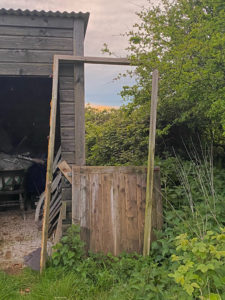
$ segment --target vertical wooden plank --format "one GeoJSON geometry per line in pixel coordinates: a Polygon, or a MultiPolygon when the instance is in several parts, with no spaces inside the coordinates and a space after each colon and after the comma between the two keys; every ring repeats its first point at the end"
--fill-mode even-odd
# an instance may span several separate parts
{"type": "Polygon", "coordinates": [[[123,252],[126,248],[127,250],[127,234],[126,215],[126,202],[125,183],[125,176],[123,172],[119,172],[119,182],[118,193],[119,191],[118,198],[118,209],[119,213],[118,215],[120,227],[119,236],[120,238],[117,244],[118,250],[119,253],[123,252]]]}
{"type": "Polygon", "coordinates": [[[103,226],[102,231],[103,247],[103,251],[105,254],[110,253],[112,253],[113,249],[114,242],[113,242],[112,221],[112,214],[110,202],[111,195],[112,179],[112,174],[110,173],[104,174],[103,172],[102,176],[103,182],[102,181],[103,187],[102,185],[103,193],[102,201],[103,217],[103,226]]]}
{"type": "Polygon", "coordinates": [[[111,188],[111,195],[110,199],[111,203],[111,211],[112,221],[113,241],[113,253],[114,255],[118,255],[119,254],[119,250],[120,232],[120,225],[119,220],[120,222],[119,215],[119,202],[118,204],[119,198],[119,173],[115,171],[114,173],[113,171],[113,180],[111,188]]]}
{"type": "Polygon", "coordinates": [[[146,191],[147,175],[145,171],[142,175],[142,191],[141,208],[140,206],[142,218],[141,219],[141,238],[142,236],[141,245],[142,250],[143,252],[144,238],[144,233],[145,217],[145,205],[146,195],[146,191]]]}
{"type": "Polygon", "coordinates": [[[156,170],[158,171],[155,171],[155,179],[154,183],[155,187],[155,192],[156,210],[157,221],[156,228],[159,230],[161,230],[163,226],[163,205],[162,200],[161,185],[160,174],[160,170],[156,170]]]}
{"type": "Polygon", "coordinates": [[[144,217],[143,212],[142,195],[142,183],[143,173],[138,173],[137,175],[136,198],[137,196],[137,206],[138,224],[138,229],[139,247],[138,252],[141,253],[142,253],[143,241],[143,221],[144,217]]]}
{"type": "Polygon", "coordinates": [[[80,167],[74,166],[73,165],[72,174],[72,183],[73,181],[72,188],[72,224],[79,224],[80,226],[80,167]]]}
{"type": "Polygon", "coordinates": [[[154,179],[154,163],[155,145],[156,123],[157,108],[158,88],[158,70],[154,70],[152,76],[152,86],[151,109],[150,118],[149,141],[149,145],[148,162],[147,179],[146,200],[145,217],[144,240],[143,256],[149,255],[150,249],[151,240],[152,214],[152,200],[154,179]]]}
{"type": "Polygon", "coordinates": [[[91,176],[90,182],[91,188],[91,214],[90,235],[90,250],[96,252],[101,252],[102,250],[102,224],[103,226],[102,219],[102,193],[101,178],[101,174],[93,173],[92,175],[90,172],[89,176],[91,176]]]}
{"type": "Polygon", "coordinates": [[[83,168],[81,168],[80,185],[80,222],[81,234],[81,238],[85,243],[86,249],[87,251],[90,247],[90,230],[89,225],[90,221],[89,200],[89,192],[90,190],[88,176],[87,172],[88,171],[83,168]]]}
{"type": "Polygon", "coordinates": [[[58,83],[58,70],[59,64],[58,60],[54,55],[53,74],[52,99],[51,103],[50,122],[50,128],[48,148],[48,154],[47,167],[46,180],[45,195],[44,212],[42,230],[41,256],[40,259],[40,272],[42,273],[44,269],[46,264],[47,254],[47,245],[48,233],[49,217],[49,213],[51,197],[51,187],[53,176],[53,165],[54,155],[55,137],[56,121],[57,105],[58,83]]]}
{"type": "Polygon", "coordinates": [[[97,206],[96,210],[98,211],[98,224],[97,226],[99,230],[99,243],[96,243],[96,251],[101,252],[102,252],[103,246],[103,225],[104,227],[103,218],[103,197],[104,199],[103,192],[103,178],[100,172],[98,175],[99,184],[98,193],[98,199],[97,206]]]}
{"type": "MultiPolygon", "coordinates": [[[[74,68],[74,94],[75,116],[75,164],[80,165],[85,165],[85,111],[84,88],[84,63],[75,63],[74,68]]],[[[84,56],[84,21],[81,19],[74,19],[73,46],[73,51],[74,55],[84,56]]]]}
{"type": "Polygon", "coordinates": [[[138,251],[139,246],[138,229],[138,223],[137,206],[137,202],[136,198],[137,194],[136,187],[137,181],[136,174],[131,173],[127,173],[125,178],[126,184],[126,208],[127,228],[127,243],[128,241],[127,251],[130,252],[138,251]]]}
{"type": "Polygon", "coordinates": [[[152,214],[152,220],[151,237],[151,241],[157,240],[155,235],[154,230],[158,230],[162,229],[163,222],[162,209],[162,199],[161,190],[160,175],[160,171],[161,170],[158,169],[154,170],[154,180],[153,195],[152,214]]]}
{"type": "Polygon", "coordinates": [[[90,248],[90,242],[91,224],[91,191],[92,187],[90,183],[90,179],[91,175],[88,170],[85,170],[86,176],[86,199],[87,197],[86,204],[86,209],[87,223],[86,228],[87,244],[87,252],[90,248]]]}
{"type": "Polygon", "coordinates": [[[157,193],[155,185],[156,171],[154,171],[154,178],[153,182],[154,182],[153,186],[152,203],[152,213],[151,220],[152,218],[151,225],[151,242],[155,240],[156,238],[154,231],[155,230],[157,229],[157,193]]]}
{"type": "Polygon", "coordinates": [[[90,187],[90,213],[91,217],[90,218],[90,249],[91,251],[95,251],[95,247],[96,237],[97,236],[96,231],[96,218],[97,214],[96,207],[98,188],[98,176],[95,175],[97,174],[93,174],[89,173],[90,187]]]}

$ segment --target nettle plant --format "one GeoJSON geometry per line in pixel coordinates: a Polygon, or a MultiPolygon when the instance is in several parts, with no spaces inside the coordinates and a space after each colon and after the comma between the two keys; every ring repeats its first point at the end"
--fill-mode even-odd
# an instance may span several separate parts
{"type": "Polygon", "coordinates": [[[66,269],[71,269],[77,266],[81,261],[84,256],[85,253],[84,248],[84,243],[81,241],[80,236],[80,230],[79,226],[75,225],[72,225],[72,226],[68,228],[67,233],[64,237],[62,237],[61,241],[53,247],[54,251],[52,255],[51,261],[53,266],[58,267],[60,266],[65,268],[66,269]]]}
{"type": "Polygon", "coordinates": [[[225,299],[224,297],[225,293],[225,228],[220,228],[220,232],[207,231],[206,235],[202,238],[189,238],[187,234],[182,234],[176,237],[176,247],[177,255],[172,255],[171,259],[174,264],[174,272],[168,275],[173,278],[174,278],[175,282],[183,288],[192,299],[211,300],[225,299]]]}

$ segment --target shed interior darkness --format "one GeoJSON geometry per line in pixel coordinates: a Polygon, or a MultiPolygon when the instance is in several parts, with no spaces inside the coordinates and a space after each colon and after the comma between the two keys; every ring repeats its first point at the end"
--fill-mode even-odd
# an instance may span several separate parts
{"type": "MultiPolygon", "coordinates": [[[[50,105],[52,90],[52,79],[47,77],[27,77],[23,76],[13,77],[0,77],[0,155],[3,153],[12,156],[12,161],[18,154],[32,158],[40,158],[46,160],[47,156],[49,128],[50,105]]],[[[25,185],[27,197],[27,200],[37,197],[43,192],[45,184],[46,166],[34,163],[26,171],[25,185]]],[[[57,115],[56,140],[55,150],[58,150],[60,142],[59,112],[57,115]]]]}
{"type": "Polygon", "coordinates": [[[0,152],[4,152],[8,154],[17,154],[29,152],[31,157],[40,157],[47,153],[47,149],[49,130],[49,123],[50,105],[52,82],[51,78],[33,77],[0,77],[0,131],[1,135],[0,152]]]}

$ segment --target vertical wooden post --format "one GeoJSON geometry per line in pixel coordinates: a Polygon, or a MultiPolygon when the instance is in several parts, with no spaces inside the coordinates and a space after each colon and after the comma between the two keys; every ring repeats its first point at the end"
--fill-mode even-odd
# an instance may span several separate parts
{"type": "MultiPolygon", "coordinates": [[[[75,165],[85,165],[85,114],[84,79],[84,62],[78,62],[74,64],[74,95],[75,117],[75,165]]],[[[84,56],[84,38],[85,32],[84,23],[82,19],[74,19],[73,47],[73,51],[74,55],[84,56]]]]}
{"type": "Polygon", "coordinates": [[[156,123],[157,108],[158,86],[158,70],[154,70],[152,76],[152,84],[151,105],[150,120],[149,143],[148,162],[147,175],[146,198],[145,216],[144,235],[144,239],[143,254],[144,256],[149,255],[150,249],[151,238],[152,218],[152,205],[153,201],[154,167],[154,161],[155,145],[156,123]]]}
{"type": "Polygon", "coordinates": [[[42,241],[41,246],[40,269],[41,274],[44,269],[46,264],[47,252],[47,244],[48,234],[49,212],[51,196],[51,187],[53,176],[53,166],[54,152],[55,138],[56,120],[57,104],[58,82],[58,75],[59,63],[58,59],[54,55],[53,70],[52,96],[50,116],[50,131],[48,145],[48,155],[47,164],[46,181],[45,194],[44,211],[42,229],[42,241]]]}

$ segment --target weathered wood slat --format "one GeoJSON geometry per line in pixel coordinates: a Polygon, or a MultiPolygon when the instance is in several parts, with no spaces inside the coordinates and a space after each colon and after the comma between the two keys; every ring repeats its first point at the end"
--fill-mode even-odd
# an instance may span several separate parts
{"type": "MultiPolygon", "coordinates": [[[[60,115],[60,123],[61,127],[74,127],[74,115],[69,115],[63,116],[61,113],[60,115]]],[[[74,152],[74,149],[73,150],[74,152]]]]}
{"type": "Polygon", "coordinates": [[[62,173],[71,184],[72,184],[72,170],[71,168],[65,160],[61,161],[58,165],[58,167],[62,173]]]}
{"type": "Polygon", "coordinates": [[[32,50],[16,49],[18,50],[10,49],[0,49],[0,62],[6,62],[13,63],[11,62],[20,63],[46,63],[51,64],[49,63],[53,62],[53,57],[55,53],[65,53],[69,54],[72,52],[69,50],[64,50],[60,51],[52,50],[32,50]]]}
{"type": "MultiPolygon", "coordinates": [[[[82,174],[83,170],[88,170],[88,173],[108,173],[117,172],[125,174],[141,174],[146,172],[147,170],[147,168],[146,167],[138,166],[106,166],[108,167],[102,166],[85,166],[85,169],[81,168],[80,172],[81,172],[82,174]]],[[[160,170],[159,167],[155,167],[154,169],[155,171],[160,170]]]]}
{"type": "Polygon", "coordinates": [[[49,223],[51,223],[55,217],[59,214],[62,203],[61,200],[61,195],[59,195],[59,197],[56,202],[56,205],[52,211],[49,216],[49,223]]]}
{"type": "Polygon", "coordinates": [[[71,38],[72,40],[73,35],[73,31],[72,29],[54,28],[28,27],[27,28],[27,23],[25,27],[17,26],[0,26],[0,35],[15,36],[25,36],[52,37],[64,37],[71,38]]]}
{"type": "Polygon", "coordinates": [[[90,240],[90,248],[95,252],[99,252],[101,249],[101,244],[102,238],[101,234],[102,220],[102,209],[101,202],[99,206],[99,201],[97,200],[102,198],[101,194],[102,188],[101,181],[101,177],[95,174],[89,174],[90,178],[91,196],[90,208],[91,212],[90,227],[96,229],[91,233],[90,240]]]}
{"type": "Polygon", "coordinates": [[[112,182],[112,173],[107,173],[109,174],[103,174],[101,175],[103,184],[102,189],[103,187],[103,192],[102,192],[105,198],[106,199],[102,199],[102,203],[103,223],[102,231],[103,241],[107,236],[107,243],[105,243],[104,248],[105,248],[104,252],[107,253],[113,253],[114,247],[114,238],[115,238],[114,234],[115,232],[113,227],[114,223],[111,207],[111,203],[113,202],[113,196],[111,192],[112,182]]]}
{"type": "Polygon", "coordinates": [[[119,206],[118,204],[119,214],[120,234],[118,238],[119,240],[118,253],[120,253],[124,250],[122,249],[127,249],[128,245],[127,240],[127,235],[126,216],[126,203],[125,198],[126,200],[125,183],[125,174],[121,172],[118,172],[119,182],[119,189],[118,200],[119,206]]]}
{"type": "MultiPolygon", "coordinates": [[[[90,251],[107,253],[110,252],[116,255],[124,251],[142,253],[143,247],[144,225],[145,205],[146,183],[146,167],[81,167],[73,166],[72,193],[72,219],[73,223],[80,224],[82,232],[82,239],[89,244],[90,251]],[[100,172],[97,172],[98,168],[100,172]]],[[[154,222],[153,226],[158,229],[162,229],[162,213],[161,208],[162,203],[160,190],[159,169],[155,167],[155,179],[153,215],[154,222]],[[159,205],[160,209],[156,209],[159,205]]]]}
{"type": "Polygon", "coordinates": [[[61,137],[63,140],[70,139],[74,139],[74,135],[75,135],[74,131],[74,127],[62,127],[61,130],[61,137]]]}
{"type": "Polygon", "coordinates": [[[59,74],[60,78],[62,75],[64,78],[67,77],[73,77],[74,75],[74,67],[71,63],[71,65],[67,64],[62,64],[61,62],[59,69],[59,74]]]}
{"type": "MultiPolygon", "coordinates": [[[[74,100],[75,122],[75,163],[78,165],[85,165],[85,122],[84,118],[85,114],[85,110],[84,87],[84,63],[78,63],[74,65],[74,100]]],[[[84,39],[85,33],[84,22],[80,19],[74,19],[73,43],[73,54],[75,55],[84,56],[84,39]]]]}
{"type": "Polygon", "coordinates": [[[144,175],[144,174],[140,176],[137,176],[137,183],[136,188],[137,188],[136,192],[137,202],[137,211],[138,219],[137,217],[138,227],[138,231],[139,245],[139,249],[142,249],[143,247],[143,234],[142,234],[144,230],[144,221],[143,217],[144,213],[144,201],[143,194],[144,182],[146,179],[144,175]]]}
{"type": "Polygon", "coordinates": [[[156,209],[157,219],[156,228],[162,228],[163,224],[163,210],[162,197],[160,181],[161,181],[160,176],[160,172],[159,169],[156,173],[155,171],[154,181],[155,179],[154,190],[154,195],[156,202],[156,209]]]}
{"type": "Polygon", "coordinates": [[[63,201],[67,201],[67,200],[71,202],[72,198],[72,189],[70,188],[63,188],[62,191],[63,197],[63,201]]]}
{"type": "Polygon", "coordinates": [[[61,140],[61,143],[62,151],[68,152],[72,151],[71,152],[73,151],[75,147],[75,143],[74,140],[69,140],[65,139],[67,140],[61,140]]]}
{"type": "Polygon", "coordinates": [[[85,110],[84,89],[84,65],[82,64],[78,65],[78,63],[74,68],[74,98],[75,120],[75,160],[76,164],[83,165],[85,164],[85,110]]]}
{"type": "Polygon", "coordinates": [[[130,175],[126,174],[125,184],[126,194],[126,211],[127,229],[128,249],[129,253],[133,251],[138,252],[139,248],[139,234],[138,229],[137,200],[137,181],[136,174],[132,175],[130,175]]]}
{"type": "Polygon", "coordinates": [[[71,51],[72,49],[72,40],[71,38],[67,38],[45,37],[38,37],[16,36],[0,36],[1,44],[1,49],[26,49],[33,50],[31,49],[44,50],[67,50],[71,51]]]}
{"type": "Polygon", "coordinates": [[[51,215],[55,209],[59,206],[61,206],[61,197],[62,199],[61,193],[59,194],[57,193],[54,198],[54,201],[53,198],[52,198],[50,210],[49,214],[51,217],[51,215]]]}
{"type": "Polygon", "coordinates": [[[60,76],[59,79],[59,85],[60,91],[67,90],[73,91],[74,83],[74,81],[73,77],[68,77],[60,76]]]}
{"type": "MultiPolygon", "coordinates": [[[[74,101],[74,91],[72,90],[61,90],[61,88],[59,93],[60,95],[60,102],[69,102],[73,103],[74,101]]],[[[68,78],[70,78],[69,76],[68,78]]]]}
{"type": "Polygon", "coordinates": [[[63,63],[66,64],[76,63],[80,63],[99,64],[118,65],[130,65],[130,61],[126,58],[120,58],[102,57],[95,57],[81,56],[84,54],[77,54],[73,56],[67,56],[61,55],[56,57],[63,63]]]}
{"type": "Polygon", "coordinates": [[[155,147],[156,125],[157,112],[158,84],[158,79],[159,75],[157,69],[155,69],[152,74],[152,86],[151,103],[150,116],[149,139],[148,162],[147,181],[146,198],[145,219],[144,240],[143,255],[145,256],[149,255],[150,251],[151,239],[152,218],[153,199],[154,179],[154,165],[155,147]]]}
{"type": "Polygon", "coordinates": [[[74,164],[75,162],[75,155],[74,151],[62,151],[62,158],[68,162],[70,164],[74,164]]]}
{"type": "Polygon", "coordinates": [[[120,216],[119,197],[119,184],[120,186],[119,177],[119,173],[113,173],[112,176],[113,176],[112,180],[111,193],[110,201],[111,209],[112,220],[113,236],[113,253],[115,256],[118,252],[119,254],[120,242],[120,238],[121,234],[120,229],[119,223],[120,225],[120,216]]]}
{"type": "MultiPolygon", "coordinates": [[[[45,192],[43,192],[40,196],[38,203],[36,207],[35,214],[35,222],[38,223],[39,221],[40,214],[41,210],[41,208],[43,205],[45,197],[45,192]]],[[[55,192],[58,187],[59,189],[59,185],[62,175],[61,177],[61,173],[58,173],[56,177],[54,179],[51,186],[51,192],[53,193],[55,192]]],[[[53,202],[55,198],[54,197],[56,196],[53,196],[53,202]]]]}
{"type": "Polygon", "coordinates": [[[60,114],[65,115],[69,115],[74,114],[74,104],[72,103],[64,102],[62,103],[61,101],[60,106],[60,114]]]}
{"type": "Polygon", "coordinates": [[[60,160],[61,160],[60,156],[61,158],[61,145],[58,150],[54,159],[53,166],[53,172],[54,174],[57,168],[57,166],[60,160]]]}
{"type": "Polygon", "coordinates": [[[80,213],[81,211],[81,238],[86,241],[86,243],[85,247],[87,251],[90,247],[90,221],[91,217],[89,213],[90,209],[90,188],[86,188],[89,181],[89,176],[87,172],[84,172],[83,176],[82,174],[81,177],[81,182],[80,180],[81,186],[81,195],[80,193],[81,198],[80,200],[81,208],[80,213]]]}
{"type": "Polygon", "coordinates": [[[48,17],[42,16],[44,17],[38,16],[22,16],[4,15],[0,15],[0,26],[19,26],[34,27],[55,28],[69,28],[69,29],[73,28],[73,19],[71,18],[64,18],[48,17]]]}
{"type": "Polygon", "coordinates": [[[78,224],[80,225],[81,216],[80,207],[80,195],[81,193],[80,188],[81,190],[80,181],[80,167],[73,167],[72,188],[72,197],[73,201],[72,206],[72,223],[74,224],[78,224]]]}
{"type": "Polygon", "coordinates": [[[51,185],[51,193],[54,193],[57,188],[58,188],[60,180],[61,180],[62,176],[60,172],[59,172],[54,179],[51,185]]]}
{"type": "Polygon", "coordinates": [[[87,208],[89,200],[88,202],[87,199],[87,190],[86,185],[87,187],[86,180],[86,174],[82,174],[80,177],[80,226],[83,228],[87,228],[88,224],[88,220],[89,216],[86,213],[87,208]]]}
{"type": "Polygon", "coordinates": [[[45,267],[47,255],[47,244],[48,234],[49,216],[49,212],[51,196],[51,185],[53,178],[53,170],[54,154],[55,142],[56,120],[57,107],[58,83],[58,70],[59,62],[54,55],[53,71],[52,94],[51,106],[50,117],[50,129],[48,143],[48,157],[47,161],[46,180],[45,197],[44,210],[42,226],[42,238],[41,245],[40,264],[40,268],[41,274],[45,267]]]}
{"type": "Polygon", "coordinates": [[[19,75],[34,76],[48,76],[52,74],[52,64],[47,64],[41,63],[43,64],[37,63],[0,63],[0,75],[6,76],[9,75],[15,76],[19,75]]]}
{"type": "Polygon", "coordinates": [[[35,214],[35,223],[38,224],[39,220],[41,206],[42,206],[44,201],[45,195],[44,191],[40,196],[39,199],[38,203],[36,207],[35,214]]]}

